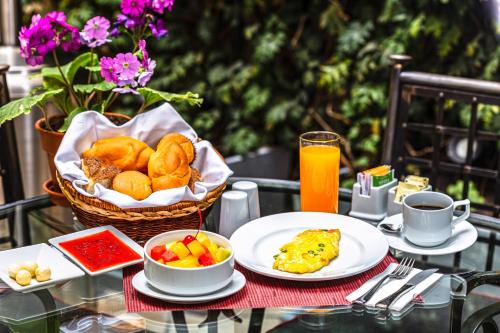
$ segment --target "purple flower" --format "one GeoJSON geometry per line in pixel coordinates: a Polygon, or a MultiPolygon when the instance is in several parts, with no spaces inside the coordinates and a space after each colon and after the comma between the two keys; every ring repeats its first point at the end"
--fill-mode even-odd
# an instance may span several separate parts
{"type": "Polygon", "coordinates": [[[105,18],[100,16],[96,16],[88,20],[81,35],[83,40],[90,48],[94,48],[102,45],[110,41],[107,37],[110,36],[108,30],[110,27],[110,22],[105,18]]]}
{"type": "Polygon", "coordinates": [[[113,82],[117,83],[117,75],[116,75],[114,59],[109,57],[102,57],[100,60],[101,71],[101,75],[106,81],[113,82]]]}
{"type": "Polygon", "coordinates": [[[145,0],[122,0],[120,5],[122,10],[122,13],[131,17],[139,17],[143,14],[145,7],[145,0]]]}
{"type": "Polygon", "coordinates": [[[173,8],[174,2],[176,0],[152,0],[151,6],[153,10],[154,11],[160,14],[163,14],[166,7],[171,12],[173,8]]]}
{"type": "Polygon", "coordinates": [[[65,12],[51,11],[53,12],[49,12],[46,16],[49,20],[50,22],[59,24],[66,23],[66,17],[64,13],[65,12]]]}
{"type": "Polygon", "coordinates": [[[80,39],[80,34],[78,29],[74,27],[67,25],[66,26],[60,33],[59,32],[58,39],[59,39],[61,48],[66,52],[70,52],[77,51],[80,47],[81,46],[80,39]]]}
{"type": "Polygon", "coordinates": [[[39,15],[33,15],[31,24],[29,28],[22,27],[19,33],[20,46],[21,56],[29,65],[34,66],[39,65],[43,62],[46,55],[51,52],[57,47],[56,38],[56,32],[52,27],[49,20],[47,18],[43,18],[39,15]]]}
{"type": "Polygon", "coordinates": [[[162,38],[164,36],[168,33],[168,30],[166,29],[165,22],[161,19],[157,19],[156,22],[151,22],[149,25],[152,35],[158,39],[162,38]]]}
{"type": "Polygon", "coordinates": [[[121,53],[116,56],[114,61],[115,65],[115,70],[117,70],[118,79],[121,81],[126,81],[133,80],[138,73],[140,67],[140,63],[137,57],[131,53],[127,53],[125,54],[121,53]]]}
{"type": "Polygon", "coordinates": [[[120,88],[115,88],[111,91],[123,94],[130,93],[132,93],[138,95],[140,94],[134,89],[130,87],[118,87],[120,88]]]}
{"type": "Polygon", "coordinates": [[[154,72],[156,66],[156,62],[154,60],[150,59],[148,53],[146,49],[146,40],[140,40],[138,44],[139,51],[139,57],[142,59],[141,62],[142,67],[138,79],[138,83],[140,86],[144,86],[148,83],[152,76],[154,72]]]}

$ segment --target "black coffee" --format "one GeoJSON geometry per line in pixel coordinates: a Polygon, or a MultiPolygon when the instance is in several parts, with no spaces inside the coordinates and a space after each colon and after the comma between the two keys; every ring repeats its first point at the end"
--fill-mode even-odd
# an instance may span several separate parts
{"type": "Polygon", "coordinates": [[[446,208],[442,206],[424,205],[412,205],[411,207],[416,209],[423,210],[439,210],[444,208],[446,208]]]}

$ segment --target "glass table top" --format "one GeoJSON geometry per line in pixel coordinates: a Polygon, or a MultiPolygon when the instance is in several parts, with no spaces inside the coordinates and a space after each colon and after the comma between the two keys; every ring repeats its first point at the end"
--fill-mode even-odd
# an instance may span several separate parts
{"type": "MultiPolygon", "coordinates": [[[[118,270],[95,277],[86,276],[49,289],[27,294],[17,293],[5,288],[0,288],[0,332],[12,330],[18,332],[233,332],[296,332],[313,331],[392,332],[421,330],[441,332],[450,331],[453,321],[460,320],[452,317],[452,307],[465,299],[465,278],[470,271],[484,271],[488,249],[492,244],[479,241],[470,248],[462,252],[459,258],[453,255],[434,257],[413,256],[418,260],[417,267],[422,268],[438,267],[446,276],[424,296],[425,304],[418,304],[409,311],[386,318],[376,313],[353,311],[350,306],[325,307],[320,309],[300,308],[278,308],[213,311],[189,311],[128,313],[125,307],[122,282],[122,271],[118,270]]],[[[13,209],[14,214],[23,215],[29,226],[31,243],[45,242],[50,238],[83,228],[73,216],[69,208],[46,206],[31,208],[23,214],[23,207],[13,209]]],[[[262,216],[300,209],[300,200],[297,186],[291,182],[270,186],[264,186],[259,190],[262,216]]],[[[500,289],[492,286],[481,286],[467,296],[461,319],[476,311],[500,300],[500,289]]],[[[207,219],[206,229],[217,230],[219,209],[217,203],[207,219]]],[[[346,214],[350,207],[348,192],[340,195],[340,214],[346,214]]],[[[480,230],[480,237],[488,239],[493,231],[480,230]]],[[[394,250],[393,255],[397,258],[408,255],[394,250]]],[[[493,269],[500,267],[497,257],[493,261],[493,269]]]]}

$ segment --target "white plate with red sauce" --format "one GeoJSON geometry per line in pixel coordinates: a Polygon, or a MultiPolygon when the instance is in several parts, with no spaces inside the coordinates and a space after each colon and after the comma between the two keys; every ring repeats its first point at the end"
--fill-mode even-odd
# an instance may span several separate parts
{"type": "Polygon", "coordinates": [[[88,274],[93,276],[142,262],[143,260],[143,248],[119,230],[112,226],[102,226],[73,233],[49,239],[49,243],[67,256],[88,274]]]}

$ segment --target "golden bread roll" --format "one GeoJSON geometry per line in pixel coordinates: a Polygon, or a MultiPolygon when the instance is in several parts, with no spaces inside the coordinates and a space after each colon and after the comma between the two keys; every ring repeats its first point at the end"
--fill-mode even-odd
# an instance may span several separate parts
{"type": "Polygon", "coordinates": [[[188,184],[191,176],[191,169],[186,154],[179,144],[174,142],[170,142],[151,155],[148,166],[148,174],[152,181],[154,191],[184,186],[188,184]]]}
{"type": "Polygon", "coordinates": [[[130,196],[136,200],[142,200],[148,197],[152,192],[151,183],[151,179],[146,175],[138,171],[125,171],[114,177],[113,182],[113,190],[126,194],[130,196]]]}
{"type": "Polygon", "coordinates": [[[95,193],[94,192],[94,186],[98,183],[102,185],[107,188],[111,188],[113,178],[122,171],[119,168],[104,161],[94,157],[86,157],[82,159],[82,169],[87,178],[88,178],[89,182],[86,186],[86,191],[91,194],[95,193]]]}
{"type": "Polygon", "coordinates": [[[174,142],[180,145],[186,154],[188,159],[188,163],[191,164],[195,157],[195,149],[193,143],[185,136],[179,133],[175,132],[174,133],[170,133],[164,136],[160,141],[157,146],[157,151],[164,149],[169,143],[174,142]]]}
{"type": "Polygon", "coordinates": [[[153,192],[168,189],[174,188],[181,187],[188,185],[191,177],[191,170],[189,170],[188,174],[180,177],[172,174],[158,177],[152,179],[152,186],[153,192]]]}
{"type": "Polygon", "coordinates": [[[190,169],[187,156],[179,144],[171,142],[161,149],[155,152],[151,156],[148,165],[148,173],[149,177],[154,178],[166,175],[171,174],[181,177],[186,175],[190,169]]]}
{"type": "Polygon", "coordinates": [[[92,147],[83,153],[81,157],[95,157],[108,162],[120,169],[126,171],[131,170],[146,171],[147,165],[149,160],[149,156],[154,152],[147,144],[139,140],[129,137],[121,136],[105,139],[97,140],[92,146],[92,147]]]}

